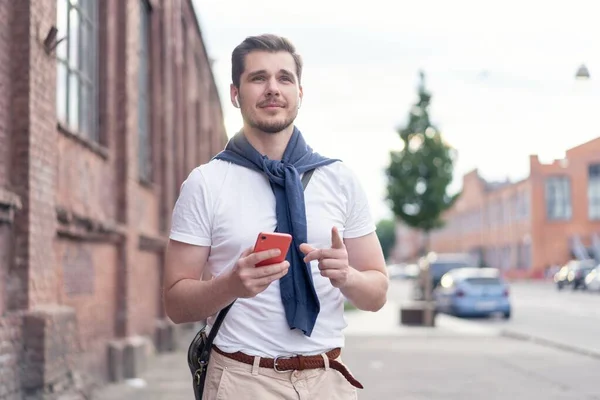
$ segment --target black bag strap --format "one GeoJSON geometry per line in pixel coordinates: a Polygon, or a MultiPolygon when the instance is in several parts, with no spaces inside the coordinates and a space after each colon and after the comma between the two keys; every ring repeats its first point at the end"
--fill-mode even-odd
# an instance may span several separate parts
{"type": "MultiPolygon", "coordinates": [[[[235,302],[235,300],[220,311],[210,331],[209,335],[207,339],[207,344],[206,348],[210,350],[212,346],[213,341],[226,315],[232,306],[235,302]]],[[[313,174],[315,169],[312,169],[305,172],[301,180],[304,190],[305,190],[313,174]]]]}

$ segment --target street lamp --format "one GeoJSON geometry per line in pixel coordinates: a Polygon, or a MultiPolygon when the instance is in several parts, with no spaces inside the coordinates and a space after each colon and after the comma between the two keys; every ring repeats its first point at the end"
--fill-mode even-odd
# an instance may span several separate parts
{"type": "Polygon", "coordinates": [[[582,64],[578,69],[576,74],[575,77],[576,79],[581,80],[585,80],[590,79],[590,74],[588,68],[584,65],[586,64],[582,64]]]}

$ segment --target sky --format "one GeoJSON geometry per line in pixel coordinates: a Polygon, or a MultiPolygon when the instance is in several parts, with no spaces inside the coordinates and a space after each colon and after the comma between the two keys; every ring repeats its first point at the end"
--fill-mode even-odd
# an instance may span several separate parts
{"type": "Polygon", "coordinates": [[[265,33],[279,34],[291,40],[304,60],[303,78],[304,99],[296,123],[311,147],[325,156],[342,159],[358,176],[366,192],[376,220],[392,217],[386,196],[385,168],[389,162],[389,152],[399,149],[401,143],[396,130],[405,123],[410,107],[416,100],[419,70],[425,71],[427,88],[432,94],[430,116],[447,142],[457,149],[458,157],[451,191],[459,190],[464,174],[476,168],[488,180],[522,179],[529,174],[529,154],[538,154],[544,163],[564,157],[565,150],[600,136],[595,110],[600,110],[600,26],[593,0],[549,1],[529,0],[506,0],[499,2],[468,0],[371,1],[354,3],[338,0],[307,0],[285,3],[260,0],[193,0],[209,55],[214,61],[213,68],[223,108],[226,128],[230,137],[242,126],[241,116],[228,100],[231,78],[231,52],[245,37],[265,33]],[[575,80],[575,73],[583,62],[589,68],[591,80],[575,80]]]}

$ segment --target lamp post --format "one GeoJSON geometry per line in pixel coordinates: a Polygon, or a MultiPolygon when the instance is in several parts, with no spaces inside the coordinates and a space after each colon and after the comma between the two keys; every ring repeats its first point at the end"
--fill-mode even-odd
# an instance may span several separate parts
{"type": "Polygon", "coordinates": [[[588,68],[584,65],[586,64],[581,64],[576,73],[575,78],[578,80],[586,80],[590,79],[590,74],[588,68]]]}

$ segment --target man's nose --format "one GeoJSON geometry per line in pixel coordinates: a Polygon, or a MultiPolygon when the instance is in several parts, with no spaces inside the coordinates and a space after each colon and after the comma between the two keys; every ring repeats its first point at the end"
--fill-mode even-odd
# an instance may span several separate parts
{"type": "Polygon", "coordinates": [[[268,80],[267,85],[267,92],[266,94],[270,96],[276,96],[280,94],[280,92],[277,80],[274,78],[272,78],[268,80]]]}

